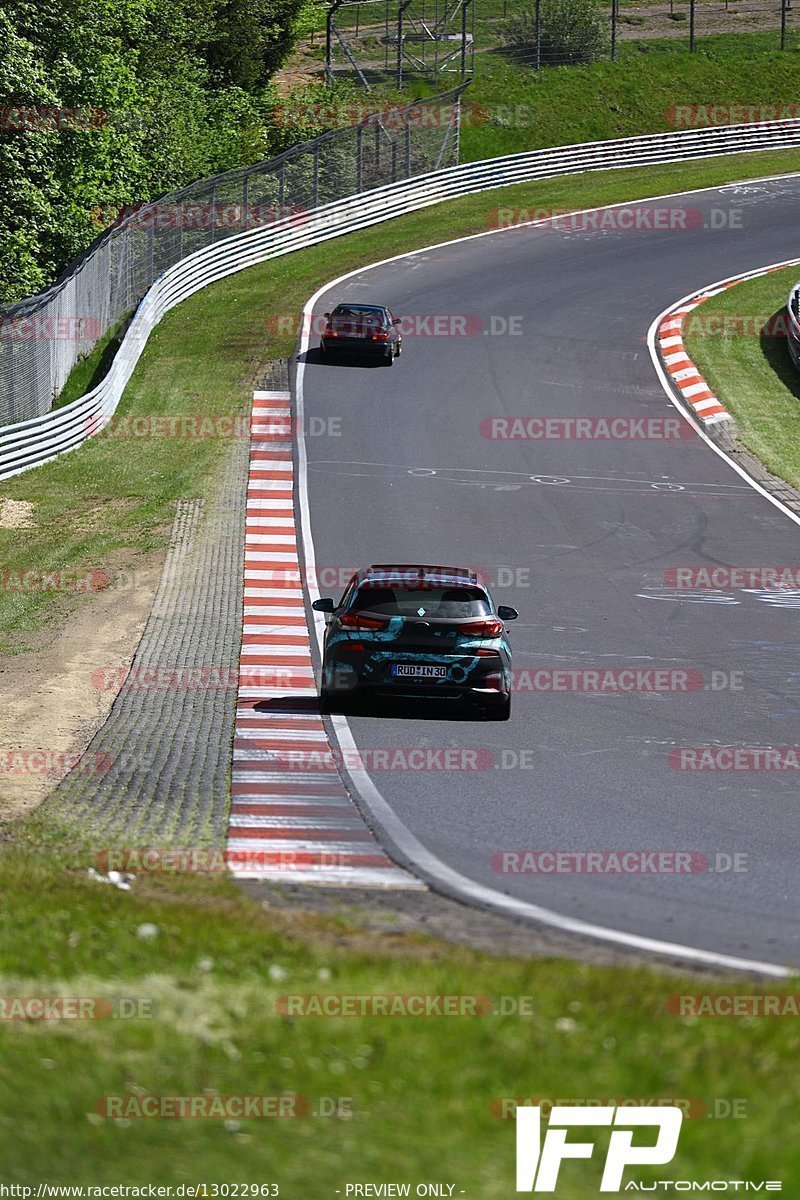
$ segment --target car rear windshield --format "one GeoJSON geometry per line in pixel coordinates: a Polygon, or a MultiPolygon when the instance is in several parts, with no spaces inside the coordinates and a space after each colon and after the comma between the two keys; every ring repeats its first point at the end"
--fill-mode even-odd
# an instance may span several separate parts
{"type": "Polygon", "coordinates": [[[418,588],[396,587],[383,587],[379,585],[366,585],[359,589],[351,607],[355,610],[376,612],[382,615],[397,616],[465,619],[490,615],[491,607],[485,592],[475,587],[453,587],[429,585],[418,588]]]}
{"type": "Polygon", "coordinates": [[[362,332],[380,328],[384,322],[383,314],[380,310],[347,309],[343,310],[334,310],[331,319],[332,327],[338,331],[352,332],[357,334],[362,332]]]}

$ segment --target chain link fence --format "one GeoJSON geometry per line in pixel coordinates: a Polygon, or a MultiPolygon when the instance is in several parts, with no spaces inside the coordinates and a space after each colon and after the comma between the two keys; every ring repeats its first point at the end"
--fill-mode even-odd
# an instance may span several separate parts
{"type": "Polygon", "coordinates": [[[530,0],[522,5],[518,0],[481,0],[479,42],[486,45],[494,35],[515,59],[535,68],[573,64],[645,51],[691,51],[703,48],[704,39],[746,34],[751,36],[750,46],[763,50],[797,50],[800,24],[800,0],[613,0],[609,3],[583,3],[579,0],[530,0]]]}
{"type": "Polygon", "coordinates": [[[193,252],[247,230],[281,221],[300,225],[315,207],[459,162],[460,98],[463,86],[404,107],[386,107],[357,124],[330,131],[275,158],[190,185],[156,201],[123,213],[43,294],[0,308],[0,425],[23,421],[48,413],[76,362],[90,352],[97,341],[134,309],[154,281],[172,265],[193,252]]]}

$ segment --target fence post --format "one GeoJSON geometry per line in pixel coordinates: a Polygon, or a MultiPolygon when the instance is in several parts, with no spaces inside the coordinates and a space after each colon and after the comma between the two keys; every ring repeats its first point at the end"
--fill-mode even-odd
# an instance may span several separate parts
{"type": "Polygon", "coordinates": [[[343,0],[332,0],[328,8],[326,16],[326,50],[325,54],[326,72],[326,83],[330,86],[333,80],[333,65],[332,60],[333,38],[333,16],[343,2],[343,0]]]}
{"type": "Polygon", "coordinates": [[[466,65],[467,11],[471,0],[464,0],[462,9],[461,46],[461,69],[460,74],[462,83],[466,77],[466,65]]]}
{"type": "Polygon", "coordinates": [[[313,166],[313,203],[312,207],[316,208],[319,204],[319,162],[320,144],[318,140],[314,143],[313,166]]]}
{"type": "Polygon", "coordinates": [[[616,54],[617,26],[617,0],[612,0],[611,7],[611,60],[615,62],[616,54]]]}
{"type": "Polygon", "coordinates": [[[359,124],[356,134],[356,193],[362,192],[362,181],[363,177],[362,173],[363,141],[363,125],[359,124]]]}
{"type": "Polygon", "coordinates": [[[785,50],[786,40],[787,0],[781,0],[781,21],[780,44],[781,50],[785,50]]]}
{"type": "MultiPolygon", "coordinates": [[[[209,212],[211,227],[211,240],[212,244],[216,241],[217,233],[216,194],[216,186],[214,183],[211,188],[209,204],[210,214],[209,212]]],[[[179,257],[183,258],[183,227],[184,223],[181,218],[181,240],[179,257]]]]}
{"type": "Polygon", "coordinates": [[[689,48],[692,53],[695,49],[695,0],[690,0],[690,43],[689,48]]]}
{"type": "Polygon", "coordinates": [[[410,177],[411,171],[411,129],[408,112],[404,113],[405,119],[405,178],[410,177]]]}
{"type": "MultiPolygon", "coordinates": [[[[535,0],[535,68],[538,72],[541,68],[541,0],[535,0]]],[[[612,0],[612,9],[614,1],[612,0]]]]}
{"type": "Polygon", "coordinates": [[[402,90],[402,82],[403,68],[402,64],[403,48],[403,28],[405,12],[412,0],[402,0],[398,8],[397,25],[397,48],[396,71],[396,85],[398,91],[402,90]]]}

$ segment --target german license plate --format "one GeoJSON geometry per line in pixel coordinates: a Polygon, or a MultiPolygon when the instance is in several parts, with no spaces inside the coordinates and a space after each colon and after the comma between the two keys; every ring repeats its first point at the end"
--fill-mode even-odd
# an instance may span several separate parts
{"type": "Polygon", "coordinates": [[[392,666],[392,675],[396,677],[413,678],[423,678],[438,679],[447,677],[447,667],[438,665],[395,663],[392,666]]]}

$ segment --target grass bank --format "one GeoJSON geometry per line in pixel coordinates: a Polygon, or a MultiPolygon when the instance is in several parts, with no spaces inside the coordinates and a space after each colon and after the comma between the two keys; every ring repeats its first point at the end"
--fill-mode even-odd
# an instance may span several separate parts
{"type": "Polygon", "coordinates": [[[689,320],[685,340],[690,353],[713,389],[736,419],[739,439],[773,473],[800,489],[800,375],[791,362],[785,333],[785,303],[791,287],[800,279],[800,267],[792,267],[737,285],[704,303],[689,320]]]}

